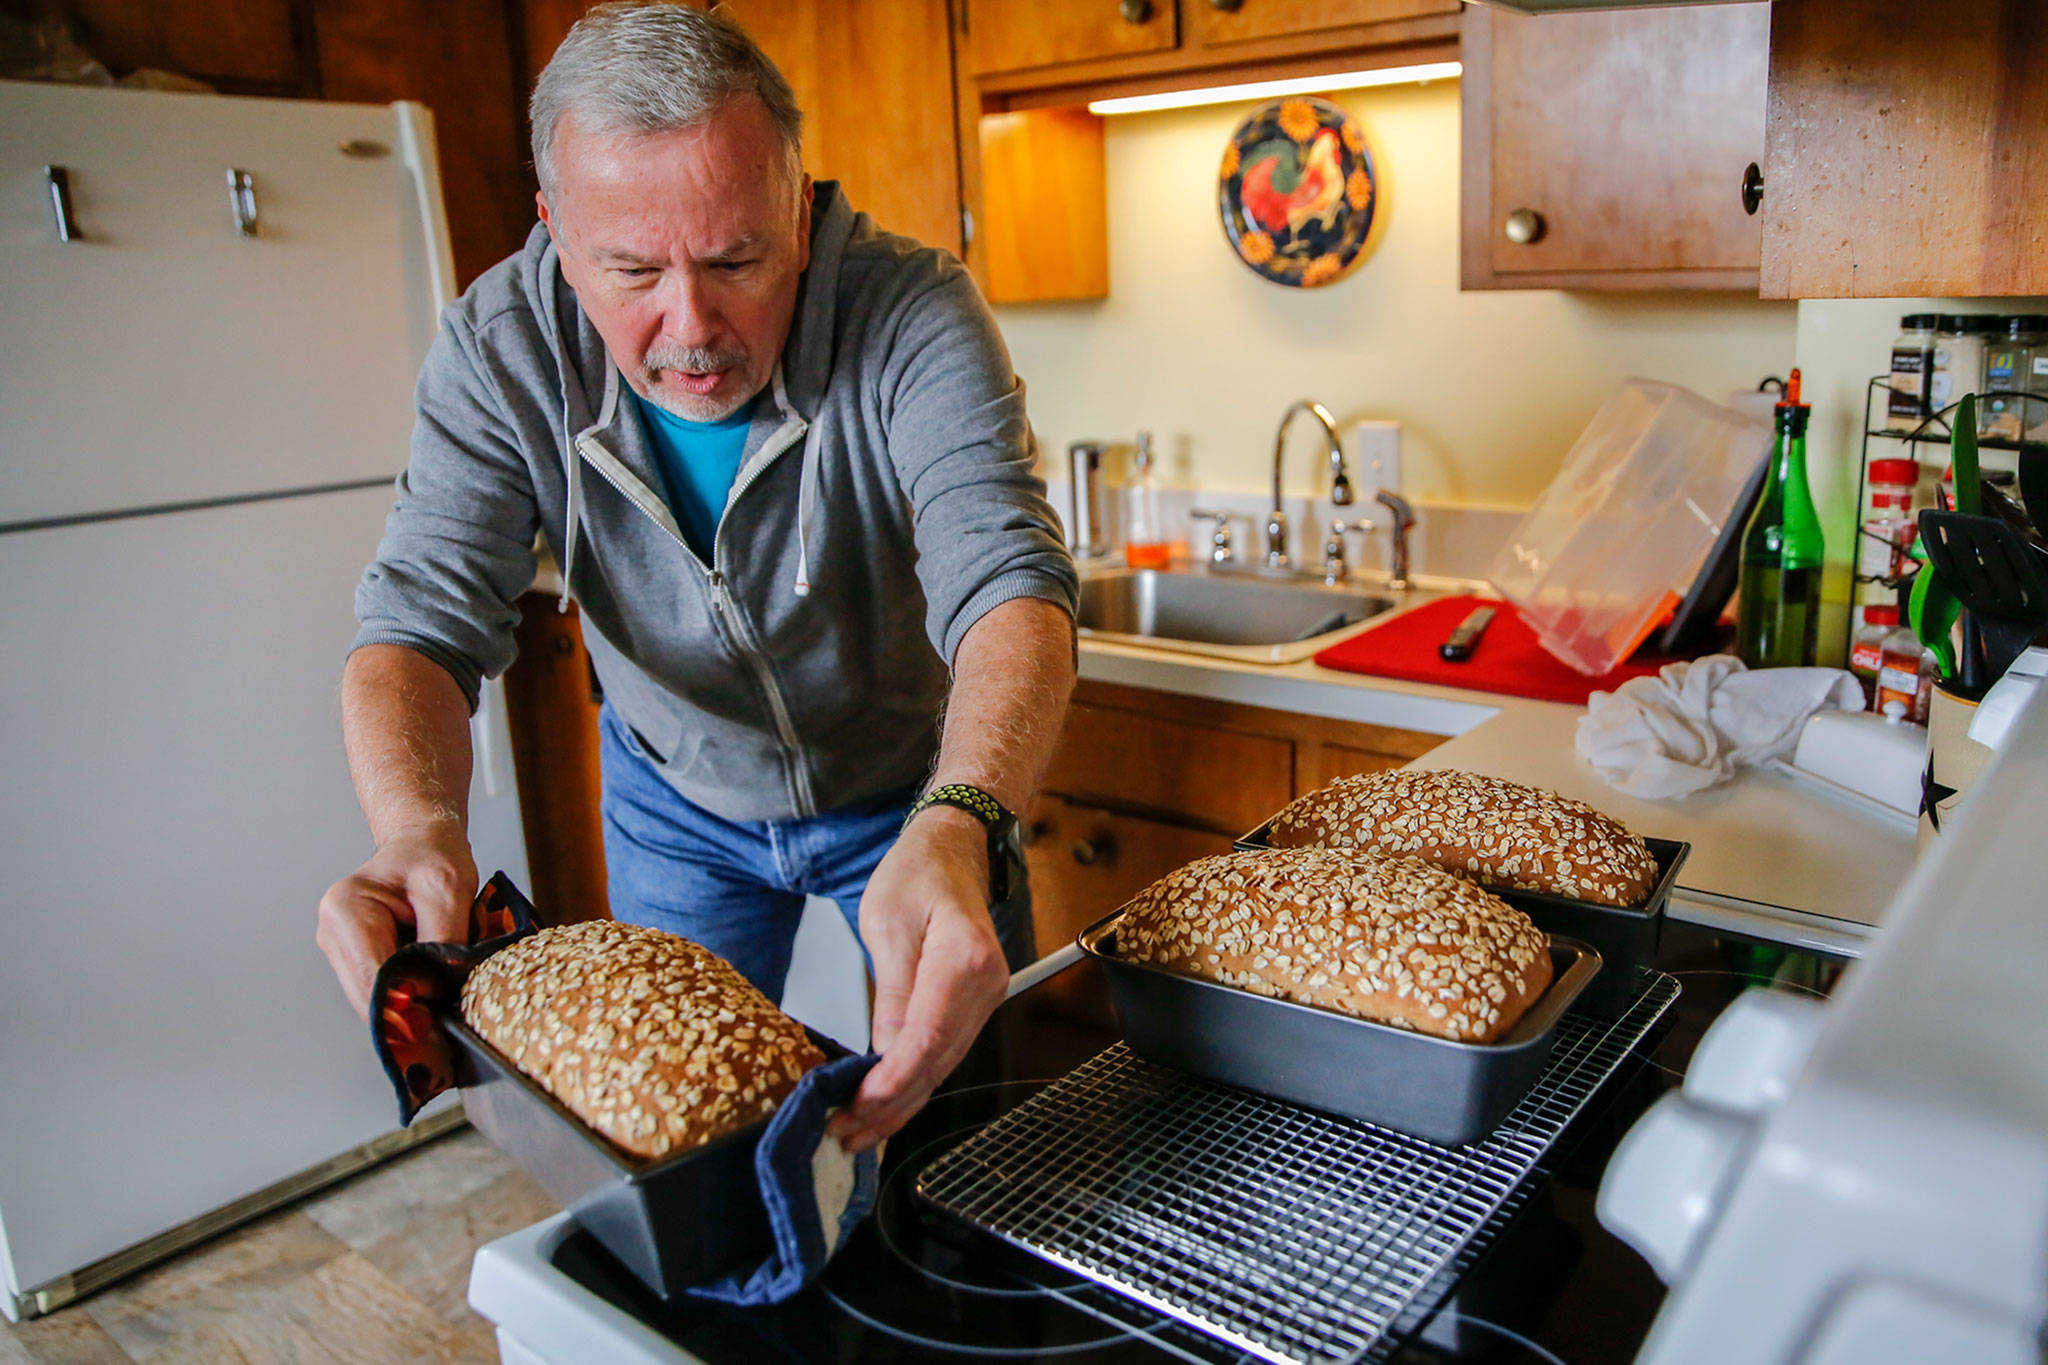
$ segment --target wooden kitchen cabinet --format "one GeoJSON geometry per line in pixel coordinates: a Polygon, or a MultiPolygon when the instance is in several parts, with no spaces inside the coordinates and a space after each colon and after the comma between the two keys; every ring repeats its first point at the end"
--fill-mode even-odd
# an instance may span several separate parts
{"type": "Polygon", "coordinates": [[[1940,5],[1902,5],[1883,0],[1781,0],[1773,9],[1762,223],[1762,291],[1770,298],[2010,296],[2048,294],[2048,81],[2048,6],[2037,0],[1958,0],[1940,5]]]}
{"type": "Polygon", "coordinates": [[[961,0],[961,31],[968,68],[977,74],[1016,71],[1171,50],[1178,40],[1178,13],[1175,0],[1002,0],[961,0]]]}
{"type": "Polygon", "coordinates": [[[600,809],[601,793],[599,707],[577,607],[561,612],[551,594],[531,593],[521,599],[522,618],[515,630],[517,658],[504,677],[508,722],[526,843],[533,904],[553,922],[609,917],[600,809]]]}
{"type": "Polygon", "coordinates": [[[1757,289],[1761,254],[1761,228],[1740,203],[1744,169],[1762,154],[1772,7],[1754,3],[1524,17],[1473,5],[1464,14],[1461,97],[1463,126],[1461,278],[1464,289],[1757,289]]]}
{"type": "Polygon", "coordinates": [[[1460,10],[1459,0],[1240,0],[1234,4],[1217,4],[1210,0],[1187,0],[1183,20],[1184,43],[1191,48],[1212,48],[1234,43],[1310,36],[1358,26],[1434,16],[1456,16],[1460,10]]]}
{"type": "Polygon", "coordinates": [[[854,208],[868,213],[880,226],[963,256],[965,251],[947,0],[865,0],[857,5],[837,0],[720,0],[713,8],[740,23],[784,73],[804,113],[805,166],[815,178],[839,180],[854,208]]]}

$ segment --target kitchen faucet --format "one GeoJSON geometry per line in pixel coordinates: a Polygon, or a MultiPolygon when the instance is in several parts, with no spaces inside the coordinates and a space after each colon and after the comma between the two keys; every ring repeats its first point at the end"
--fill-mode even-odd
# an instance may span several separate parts
{"type": "Polygon", "coordinates": [[[1348,506],[1353,499],[1342,443],[1334,419],[1327,409],[1314,400],[1304,399],[1293,403],[1284,413],[1276,433],[1273,466],[1273,505],[1265,527],[1267,544],[1264,564],[1270,570],[1287,570],[1291,562],[1286,548],[1287,518],[1283,509],[1281,468],[1287,430],[1294,416],[1303,410],[1311,413],[1323,427],[1327,436],[1329,460],[1332,473],[1332,502],[1339,506],[1348,506]]]}
{"type": "Polygon", "coordinates": [[[1387,587],[1395,592],[1405,590],[1409,585],[1410,552],[1408,532],[1417,522],[1411,505],[1399,495],[1383,487],[1375,493],[1375,501],[1388,508],[1392,516],[1387,587]]]}

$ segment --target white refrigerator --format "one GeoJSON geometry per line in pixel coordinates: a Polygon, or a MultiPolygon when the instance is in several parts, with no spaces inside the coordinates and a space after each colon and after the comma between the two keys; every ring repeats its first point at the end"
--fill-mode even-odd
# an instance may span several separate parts
{"type": "MultiPolygon", "coordinates": [[[[313,938],[319,895],[371,851],[339,741],[338,678],[354,629],[351,590],[374,550],[408,446],[413,378],[453,285],[429,115],[419,105],[367,106],[0,83],[0,765],[0,1312],[34,1315],[395,1147],[395,1101],[313,938]]],[[[479,712],[472,834],[480,867],[527,878],[501,695],[493,686],[479,712]]]]}

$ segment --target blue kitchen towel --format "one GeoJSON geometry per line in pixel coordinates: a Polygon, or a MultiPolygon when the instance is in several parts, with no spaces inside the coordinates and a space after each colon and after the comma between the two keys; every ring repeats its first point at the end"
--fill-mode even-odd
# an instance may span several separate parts
{"type": "Polygon", "coordinates": [[[855,1226],[873,1209],[879,1186],[880,1147],[853,1157],[825,1132],[830,1111],[850,1102],[880,1056],[871,1052],[842,1056],[808,1072],[775,1112],[758,1143],[754,1161],[757,1183],[774,1237],[775,1252],[758,1267],[685,1290],[690,1296],[741,1306],[773,1305],[793,1297],[818,1273],[855,1226]]]}

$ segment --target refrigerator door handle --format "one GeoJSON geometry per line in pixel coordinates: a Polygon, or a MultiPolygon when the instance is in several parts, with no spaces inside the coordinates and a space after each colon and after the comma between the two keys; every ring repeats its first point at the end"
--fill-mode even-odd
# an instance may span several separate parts
{"type": "Polygon", "coordinates": [[[44,175],[51,202],[57,237],[60,242],[68,243],[78,240],[82,235],[76,223],[73,207],[69,168],[61,165],[49,164],[44,166],[44,175]]]}
{"type": "Polygon", "coordinates": [[[235,228],[239,236],[248,238],[258,236],[259,210],[253,175],[246,170],[230,168],[226,173],[231,212],[235,228]]]}

